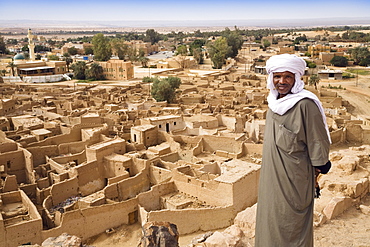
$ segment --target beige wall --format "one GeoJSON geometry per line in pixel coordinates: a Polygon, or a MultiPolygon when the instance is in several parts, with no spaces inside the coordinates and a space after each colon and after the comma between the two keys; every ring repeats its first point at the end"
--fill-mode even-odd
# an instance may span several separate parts
{"type": "Polygon", "coordinates": [[[6,173],[10,175],[16,175],[17,177],[17,182],[20,183],[24,183],[28,182],[26,171],[24,154],[22,150],[15,150],[17,151],[13,151],[4,153],[0,153],[0,166],[4,167],[6,173]]]}
{"type": "Polygon", "coordinates": [[[137,203],[137,199],[133,199],[122,202],[119,202],[111,204],[104,204],[104,205],[75,210],[64,213],[62,219],[60,226],[49,230],[42,231],[42,241],[49,237],[55,237],[65,232],[71,235],[75,235],[80,237],[84,240],[103,232],[108,229],[117,227],[123,224],[129,224],[129,214],[138,210],[137,203]]]}
{"type": "Polygon", "coordinates": [[[231,225],[236,215],[235,210],[230,206],[226,207],[205,208],[197,209],[168,210],[154,211],[148,212],[147,221],[167,221],[172,223],[176,225],[178,229],[180,235],[193,233],[199,231],[208,231],[227,227],[231,225]]]}
{"type": "Polygon", "coordinates": [[[17,202],[21,202],[28,210],[28,215],[30,216],[30,220],[26,220],[21,222],[17,224],[12,224],[4,227],[4,222],[1,216],[0,227],[1,231],[0,232],[0,246],[9,247],[18,246],[30,242],[33,244],[42,242],[41,241],[42,219],[33,203],[26,195],[21,189],[20,191],[5,193],[1,195],[1,199],[3,202],[3,204],[7,204],[17,202]]]}
{"type": "Polygon", "coordinates": [[[103,72],[106,79],[115,80],[128,80],[134,78],[134,68],[131,63],[132,62],[126,62],[122,60],[110,60],[106,62],[99,62],[99,63],[103,68],[103,72]]]}

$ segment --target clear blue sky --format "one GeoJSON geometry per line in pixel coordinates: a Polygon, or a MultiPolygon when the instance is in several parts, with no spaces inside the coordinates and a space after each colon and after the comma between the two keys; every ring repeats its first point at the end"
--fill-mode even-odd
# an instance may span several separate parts
{"type": "Polygon", "coordinates": [[[319,18],[344,17],[370,17],[370,0],[306,0],[302,1],[282,0],[204,0],[173,1],[165,0],[133,0],[129,1],[121,0],[48,0],[15,0],[0,0],[0,20],[49,20],[112,21],[141,20],[229,20],[268,19],[296,19],[319,18]]]}

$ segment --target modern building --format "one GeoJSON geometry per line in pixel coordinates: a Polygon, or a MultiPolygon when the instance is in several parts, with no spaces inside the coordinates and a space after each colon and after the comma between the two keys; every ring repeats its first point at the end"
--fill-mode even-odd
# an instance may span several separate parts
{"type": "Polygon", "coordinates": [[[104,75],[106,79],[111,80],[128,80],[134,78],[134,68],[131,62],[125,62],[124,60],[112,59],[111,60],[104,62],[100,62],[98,63],[102,66],[104,75]]]}

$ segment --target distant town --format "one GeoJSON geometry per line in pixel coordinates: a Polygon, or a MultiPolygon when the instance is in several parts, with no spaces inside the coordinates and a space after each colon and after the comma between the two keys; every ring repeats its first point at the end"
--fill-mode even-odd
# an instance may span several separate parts
{"type": "MultiPolygon", "coordinates": [[[[143,226],[163,222],[176,225],[179,236],[201,232],[212,232],[198,241],[186,246],[252,246],[254,241],[254,222],[267,107],[266,62],[272,55],[288,53],[302,57],[308,63],[304,76],[305,88],[318,96],[322,103],[326,114],[332,142],[331,158],[334,169],[319,180],[323,198],[315,204],[315,227],[322,226],[369,196],[370,147],[370,96],[370,27],[344,25],[327,27],[242,29],[235,26],[221,29],[161,31],[153,28],[142,30],[92,30],[74,29],[48,30],[37,28],[0,29],[0,245],[10,247],[28,244],[38,244],[66,233],[78,237],[82,243],[94,244],[90,239],[100,234],[112,234],[117,227],[138,223],[143,226]],[[234,245],[227,245],[232,237],[234,245]]],[[[136,240],[144,247],[149,240],[144,237],[136,240]]]]}

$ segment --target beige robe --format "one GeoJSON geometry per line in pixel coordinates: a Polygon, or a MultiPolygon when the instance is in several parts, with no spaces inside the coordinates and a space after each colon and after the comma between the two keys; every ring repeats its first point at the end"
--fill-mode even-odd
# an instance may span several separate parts
{"type": "Polygon", "coordinates": [[[328,160],[328,154],[330,145],[322,116],[316,104],[311,99],[302,99],[282,116],[276,114],[269,110],[267,116],[264,137],[263,155],[259,187],[257,210],[255,247],[266,247],[279,246],[284,247],[313,246],[313,216],[314,194],[314,166],[323,166],[328,160]]]}

